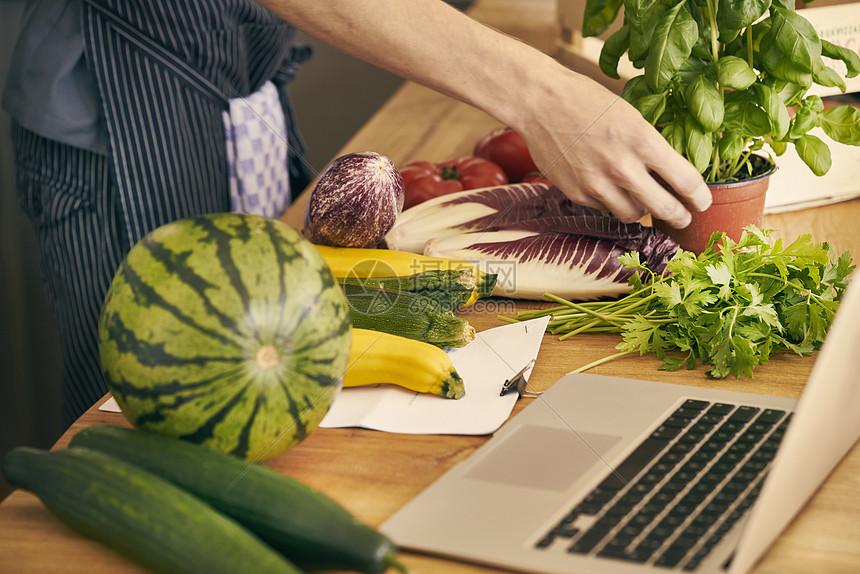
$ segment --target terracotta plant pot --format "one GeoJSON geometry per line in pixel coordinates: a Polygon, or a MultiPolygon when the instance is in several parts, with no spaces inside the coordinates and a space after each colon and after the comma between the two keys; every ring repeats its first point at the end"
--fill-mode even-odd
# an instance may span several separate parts
{"type": "Polygon", "coordinates": [[[676,229],[657,219],[652,222],[654,226],[674,239],[684,249],[698,254],[704,251],[713,232],[725,232],[733,241],[738,241],[745,227],[752,224],[761,227],[765,203],[765,199],[770,177],[777,168],[772,165],[766,172],[745,180],[734,182],[709,184],[712,194],[713,202],[710,208],[703,212],[693,212],[692,222],[685,229],[676,229]]]}

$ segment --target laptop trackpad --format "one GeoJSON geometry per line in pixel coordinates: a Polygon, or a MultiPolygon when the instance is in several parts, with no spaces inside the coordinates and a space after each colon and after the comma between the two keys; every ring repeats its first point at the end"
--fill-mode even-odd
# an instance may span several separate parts
{"type": "Polygon", "coordinates": [[[595,464],[607,465],[602,458],[621,437],[617,436],[526,424],[513,431],[476,463],[465,473],[466,477],[501,483],[559,491],[565,490],[585,472],[595,464]]]}

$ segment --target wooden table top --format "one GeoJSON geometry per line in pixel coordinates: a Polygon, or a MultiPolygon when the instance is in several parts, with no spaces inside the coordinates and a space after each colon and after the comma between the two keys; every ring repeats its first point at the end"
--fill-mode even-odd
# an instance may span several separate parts
{"type": "MultiPolygon", "coordinates": [[[[376,527],[448,469],[469,456],[488,437],[403,435],[359,429],[318,429],[297,447],[265,464],[328,494],[368,524],[376,527]]],[[[860,573],[860,445],[856,445],[774,545],[756,569],[757,573],[860,573]]],[[[353,138],[340,153],[371,150],[388,155],[398,166],[412,159],[441,160],[468,153],[479,136],[498,125],[493,119],[470,107],[413,84],[406,83],[353,138]]],[[[6,573],[41,573],[144,572],[140,567],[98,543],[85,539],[54,518],[33,495],[16,490],[0,504],[0,571],[6,573]]],[[[779,354],[755,371],[754,379],[709,380],[702,369],[669,373],[657,370],[660,361],[652,357],[626,357],[591,370],[597,373],[798,398],[816,358],[779,354]]],[[[810,232],[816,241],[830,241],[839,253],[847,249],[860,255],[860,199],[830,206],[766,217],[765,227],[776,229],[789,239],[810,232]]],[[[554,3],[550,0],[482,0],[474,7],[472,15],[550,51],[547,34],[555,34],[554,3]]],[[[585,335],[562,342],[546,334],[529,384],[541,391],[573,368],[614,353],[616,336],[585,335]]],[[[405,552],[402,560],[418,574],[478,574],[497,570],[405,552]]],[[[54,446],[63,449],[72,435],[97,422],[127,426],[123,415],[98,411],[98,403],[80,418],[54,446]]],[[[468,314],[468,319],[480,330],[501,325],[495,314],[468,314]]],[[[285,214],[284,221],[301,228],[305,195],[285,214]]],[[[522,399],[515,408],[515,414],[531,399],[522,399]]]]}

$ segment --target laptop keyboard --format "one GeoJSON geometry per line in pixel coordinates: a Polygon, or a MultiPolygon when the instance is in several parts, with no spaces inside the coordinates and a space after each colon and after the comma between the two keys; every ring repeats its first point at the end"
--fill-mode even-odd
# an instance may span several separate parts
{"type": "Polygon", "coordinates": [[[784,411],[690,399],[681,405],[595,489],[536,544],[540,548],[547,548],[559,540],[565,540],[570,554],[591,555],[688,571],[693,571],[752,504],[759,492],[763,478],[775,454],[791,416],[784,411]]]}

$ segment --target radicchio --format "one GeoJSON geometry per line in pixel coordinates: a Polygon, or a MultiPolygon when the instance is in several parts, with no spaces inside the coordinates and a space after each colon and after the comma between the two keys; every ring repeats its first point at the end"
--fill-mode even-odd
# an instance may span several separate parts
{"type": "Polygon", "coordinates": [[[573,203],[557,187],[546,184],[511,184],[496,187],[465,191],[436,198],[405,211],[386,238],[389,248],[422,252],[427,255],[466,259],[484,266],[485,271],[500,275],[495,294],[524,298],[542,298],[546,291],[558,296],[583,299],[620,294],[628,291],[628,280],[634,271],[626,268],[618,260],[619,255],[638,250],[642,262],[655,272],[661,273],[678,248],[677,243],[657,229],[636,223],[625,223],[610,215],[573,203]]]}
{"type": "Polygon", "coordinates": [[[640,259],[652,270],[662,270],[677,248],[676,243],[663,241],[656,235],[660,232],[643,227],[642,242],[634,246],[622,246],[610,240],[580,235],[552,232],[544,233],[510,230],[469,233],[428,241],[425,253],[430,256],[459,258],[473,262],[483,271],[498,275],[494,294],[513,298],[544,299],[547,292],[570,299],[592,299],[623,294],[629,290],[628,280],[635,271],[627,268],[619,262],[619,256],[633,250],[640,250],[640,259]]]}

